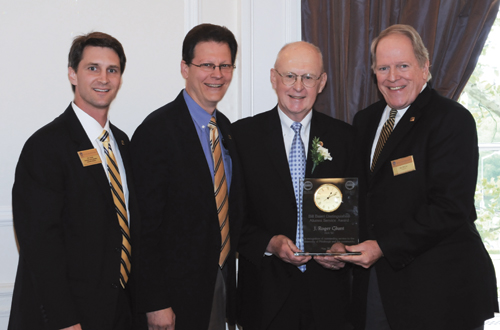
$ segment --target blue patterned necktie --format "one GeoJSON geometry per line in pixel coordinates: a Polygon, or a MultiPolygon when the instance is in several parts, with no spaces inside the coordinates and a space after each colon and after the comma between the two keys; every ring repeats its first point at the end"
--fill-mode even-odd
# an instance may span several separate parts
{"type": "MultiPolygon", "coordinates": [[[[294,122],[291,126],[295,133],[292,143],[289,158],[289,166],[293,184],[297,207],[297,225],[296,244],[299,249],[304,250],[304,243],[302,217],[302,203],[303,193],[302,186],[305,173],[306,160],[305,149],[300,134],[302,124],[298,122],[294,122]]],[[[306,269],[305,264],[298,267],[303,273],[306,269]]]]}

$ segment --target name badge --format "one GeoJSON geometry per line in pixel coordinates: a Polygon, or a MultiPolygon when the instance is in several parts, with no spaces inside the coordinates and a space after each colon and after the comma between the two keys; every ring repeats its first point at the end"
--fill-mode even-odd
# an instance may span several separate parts
{"type": "Polygon", "coordinates": [[[83,166],[85,167],[102,163],[98,153],[96,149],[94,148],[95,149],[90,149],[86,150],[78,151],[78,156],[79,156],[83,166]]]}
{"type": "Polygon", "coordinates": [[[402,158],[391,161],[391,163],[394,175],[395,176],[406,173],[416,170],[414,161],[413,156],[409,156],[402,158]]]}

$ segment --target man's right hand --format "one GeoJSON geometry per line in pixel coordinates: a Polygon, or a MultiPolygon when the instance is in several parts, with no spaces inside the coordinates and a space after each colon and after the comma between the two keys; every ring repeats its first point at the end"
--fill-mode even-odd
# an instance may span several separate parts
{"type": "Polygon", "coordinates": [[[148,326],[148,330],[175,330],[175,314],[172,308],[167,308],[160,310],[156,311],[147,313],[148,326]]]}
{"type": "Polygon", "coordinates": [[[295,256],[294,253],[297,252],[302,252],[290,239],[283,235],[277,235],[272,237],[265,251],[275,255],[284,261],[292,264],[296,266],[299,266],[308,262],[311,258],[311,256],[295,256]]]}

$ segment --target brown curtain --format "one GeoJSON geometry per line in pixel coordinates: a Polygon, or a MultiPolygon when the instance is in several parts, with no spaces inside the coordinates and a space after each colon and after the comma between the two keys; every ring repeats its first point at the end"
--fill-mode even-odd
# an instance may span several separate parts
{"type": "Polygon", "coordinates": [[[383,30],[393,24],[411,24],[419,33],[429,51],[432,77],[431,85],[443,95],[456,100],[459,96],[473,71],[498,11],[500,0],[302,0],[302,39],[318,46],[323,52],[328,81],[326,88],[318,97],[314,109],[351,123],[356,112],[366,107],[380,98],[371,68],[370,43],[383,30]]]}

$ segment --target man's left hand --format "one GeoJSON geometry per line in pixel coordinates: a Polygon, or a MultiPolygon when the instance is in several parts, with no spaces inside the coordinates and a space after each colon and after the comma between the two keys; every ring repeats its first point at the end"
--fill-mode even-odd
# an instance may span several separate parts
{"type": "Polygon", "coordinates": [[[367,240],[357,245],[349,246],[345,246],[346,252],[361,252],[361,255],[357,256],[341,256],[335,257],[342,261],[352,263],[360,266],[365,268],[369,268],[371,266],[382,257],[383,257],[383,253],[378,244],[376,240],[367,240]]]}
{"type": "MultiPolygon", "coordinates": [[[[328,269],[334,270],[338,270],[344,267],[346,263],[341,260],[339,260],[337,256],[314,256],[314,260],[324,267],[328,269]]],[[[334,244],[333,244],[330,249],[325,252],[334,253],[344,253],[346,252],[344,244],[338,242],[334,244]]]]}

